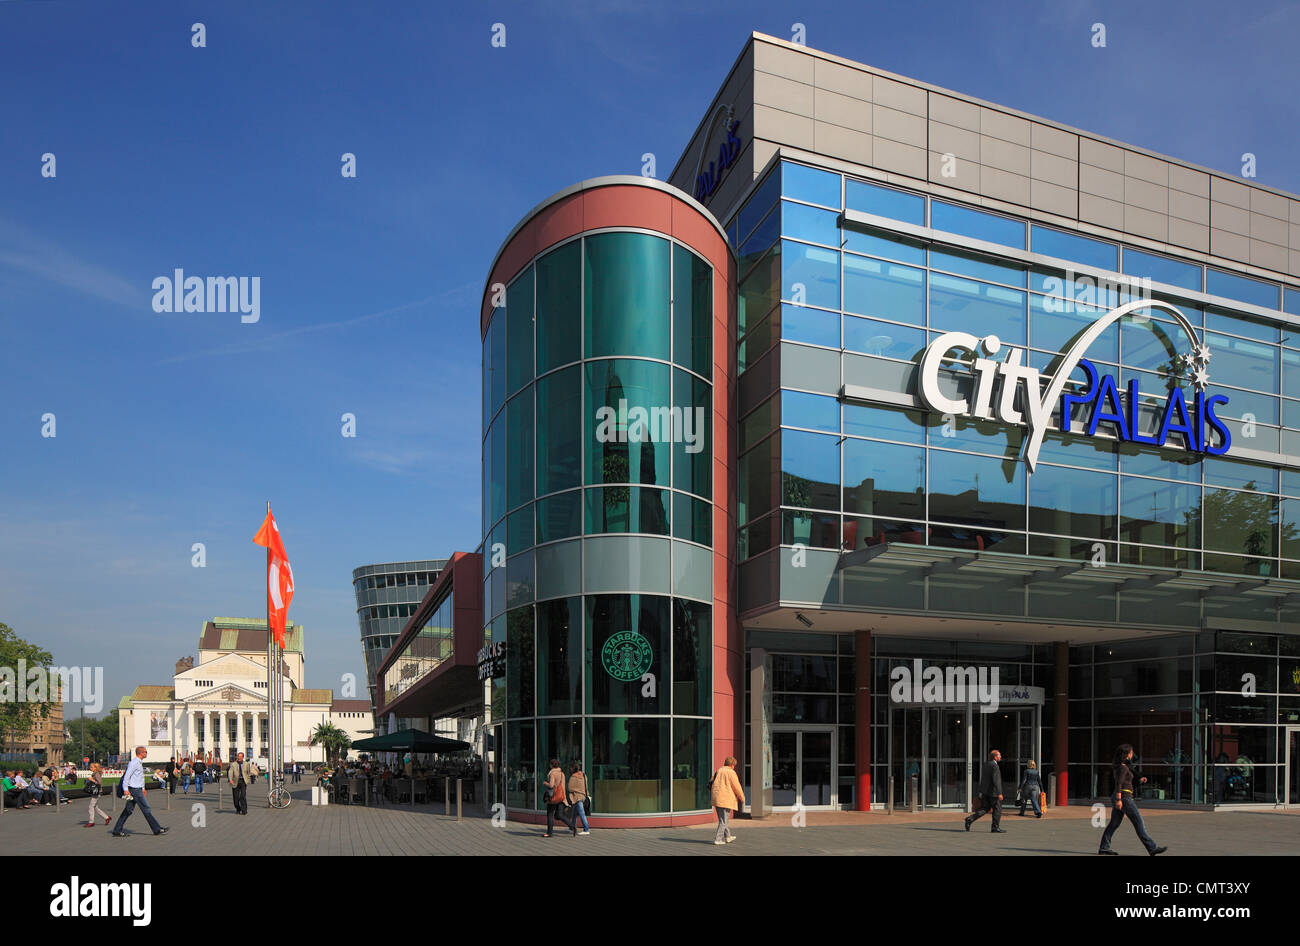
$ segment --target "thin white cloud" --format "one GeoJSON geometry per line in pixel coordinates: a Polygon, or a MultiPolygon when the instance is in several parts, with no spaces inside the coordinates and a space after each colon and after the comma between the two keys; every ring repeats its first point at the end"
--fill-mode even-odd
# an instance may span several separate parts
{"type": "Polygon", "coordinates": [[[0,270],[7,270],[18,277],[14,285],[33,280],[45,286],[53,284],[110,302],[136,309],[147,304],[148,294],[145,289],[103,266],[81,259],[58,245],[13,222],[0,219],[0,270]]]}
{"type": "Polygon", "coordinates": [[[261,337],[251,337],[247,340],[200,351],[179,354],[160,360],[157,364],[171,364],[214,355],[242,354],[250,352],[271,350],[283,339],[310,333],[355,325],[436,303],[449,303],[473,290],[475,284],[467,283],[440,293],[349,319],[301,326],[261,337]]]}

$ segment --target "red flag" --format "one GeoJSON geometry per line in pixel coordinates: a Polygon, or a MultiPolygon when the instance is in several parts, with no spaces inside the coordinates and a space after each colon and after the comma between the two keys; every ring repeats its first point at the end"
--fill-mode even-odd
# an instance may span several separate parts
{"type": "Polygon", "coordinates": [[[287,612],[293,597],[293,575],[277,525],[269,508],[266,517],[253,542],[268,549],[267,597],[270,628],[279,646],[284,650],[287,612]]]}

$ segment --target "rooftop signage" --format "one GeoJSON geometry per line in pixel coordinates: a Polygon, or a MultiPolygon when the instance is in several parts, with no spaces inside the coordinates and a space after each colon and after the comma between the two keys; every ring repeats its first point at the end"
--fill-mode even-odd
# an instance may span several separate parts
{"type": "Polygon", "coordinates": [[[918,385],[919,398],[927,408],[942,414],[997,421],[1029,430],[1023,458],[1032,475],[1054,408],[1060,403],[1061,431],[1072,434],[1079,412],[1087,418],[1080,432],[1094,437],[1103,423],[1121,440],[1163,447],[1177,445],[1189,452],[1216,455],[1226,454],[1232,445],[1229,430],[1216,414],[1216,408],[1228,403],[1227,396],[1206,393],[1210,350],[1180,309],[1159,300],[1139,299],[1120,306],[1096,319],[1057,360],[1045,390],[1038,369],[1022,364],[1024,349],[1010,348],[1000,363],[992,359],[1003,347],[995,334],[981,337],[963,331],[943,333],[928,344],[921,358],[918,385]],[[1122,399],[1114,376],[1100,374],[1095,364],[1083,357],[1090,346],[1109,326],[1141,309],[1158,309],[1173,317],[1192,342],[1192,350],[1173,359],[1176,371],[1189,375],[1196,392],[1190,405],[1179,385],[1173,383],[1160,411],[1155,436],[1144,435],[1140,430],[1138,386],[1135,378],[1128,381],[1127,397],[1122,399]],[[973,354],[974,398],[948,397],[939,387],[941,362],[954,350],[973,354]],[[1076,367],[1081,367],[1089,379],[1081,391],[1066,394],[1066,384],[1076,367]]]}
{"type": "Polygon", "coordinates": [[[696,200],[703,201],[714,194],[729,168],[734,164],[741,151],[741,143],[736,134],[739,124],[732,116],[733,106],[719,106],[704,138],[696,170],[695,186],[693,194],[696,200]],[[725,137],[720,143],[713,159],[705,163],[713,136],[713,131],[720,117],[725,118],[721,126],[725,131],[725,137]]]}

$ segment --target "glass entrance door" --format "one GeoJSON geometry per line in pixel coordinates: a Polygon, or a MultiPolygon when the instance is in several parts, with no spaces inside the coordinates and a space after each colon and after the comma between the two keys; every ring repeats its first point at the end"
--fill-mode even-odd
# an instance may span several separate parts
{"type": "Polygon", "coordinates": [[[895,782],[895,806],[901,808],[910,808],[914,776],[918,807],[964,808],[966,804],[966,775],[968,762],[967,707],[926,707],[906,706],[891,711],[890,770],[895,782]]]}
{"type": "Polygon", "coordinates": [[[772,732],[773,774],[773,806],[777,808],[793,807],[797,801],[805,807],[827,807],[835,805],[835,735],[832,729],[777,729],[772,732]]]}
{"type": "Polygon", "coordinates": [[[1020,706],[1002,708],[992,714],[981,714],[983,734],[977,759],[976,780],[978,784],[978,772],[993,749],[998,749],[1002,756],[1000,766],[1004,792],[1005,804],[1014,800],[1015,793],[1021,782],[1028,761],[1034,758],[1041,772],[1041,760],[1037,760],[1035,716],[1035,706],[1020,706]]]}
{"type": "Polygon", "coordinates": [[[955,709],[942,708],[926,711],[933,714],[937,738],[938,755],[936,769],[937,773],[935,805],[944,808],[965,808],[966,802],[967,740],[967,712],[965,708],[955,709]]]}

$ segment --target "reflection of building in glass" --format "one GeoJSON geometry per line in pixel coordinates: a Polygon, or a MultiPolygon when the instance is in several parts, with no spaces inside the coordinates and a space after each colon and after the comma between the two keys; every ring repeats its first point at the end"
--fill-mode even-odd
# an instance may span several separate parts
{"type": "Polygon", "coordinates": [[[372,709],[377,702],[375,690],[378,665],[396,640],[398,635],[446,564],[446,560],[426,560],[361,566],[353,570],[353,584],[366,669],[366,677],[372,709]]]}
{"type": "Polygon", "coordinates": [[[483,690],[477,671],[483,642],[481,601],[483,572],[478,554],[455,553],[446,562],[436,581],[431,584],[399,631],[394,644],[378,663],[377,689],[381,730],[414,728],[466,742],[481,754],[483,748],[479,721],[484,709],[483,690]]]}

